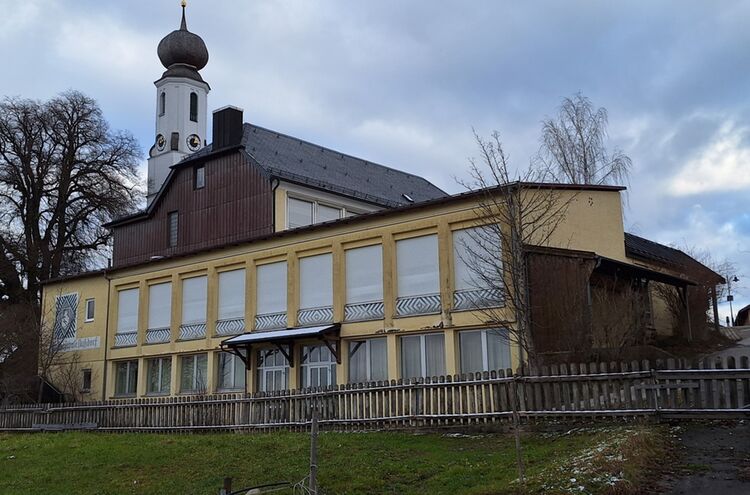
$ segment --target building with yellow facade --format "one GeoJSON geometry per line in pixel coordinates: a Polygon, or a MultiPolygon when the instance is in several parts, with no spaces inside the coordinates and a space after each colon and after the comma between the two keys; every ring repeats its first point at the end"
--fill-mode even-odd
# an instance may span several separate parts
{"type": "MultiPolygon", "coordinates": [[[[570,333],[586,333],[582,327],[568,328],[544,308],[562,292],[591,294],[591,277],[625,280],[649,293],[646,326],[668,334],[672,325],[664,311],[654,314],[648,283],[668,284],[681,291],[696,284],[678,264],[669,265],[668,248],[623,232],[621,187],[548,184],[513,184],[451,196],[422,178],[244,122],[241,109],[227,107],[213,112],[213,144],[205,144],[208,84],[198,74],[209,58],[202,39],[187,30],[184,13],[181,27],[163,39],[157,52],[167,71],[156,83],[156,135],[149,156],[148,208],[109,224],[115,240],[110,268],[44,283],[43,320],[63,345],[51,377],[75,363],[81,376],[78,392],[87,400],[223,392],[247,392],[451,374],[517,367],[523,357],[504,328],[485,320],[483,307],[503,308],[506,295],[496,286],[483,286],[471,277],[470,247],[474,230],[493,220],[477,214],[484,197],[522,188],[558,195],[568,206],[564,218],[538,255],[561,267],[559,273],[531,264],[542,331],[567,341],[570,333]],[[572,260],[589,271],[566,279],[567,287],[544,296],[541,286],[558,287],[572,260]]],[[[569,310],[596,314],[588,295],[588,306],[569,310]]]]}

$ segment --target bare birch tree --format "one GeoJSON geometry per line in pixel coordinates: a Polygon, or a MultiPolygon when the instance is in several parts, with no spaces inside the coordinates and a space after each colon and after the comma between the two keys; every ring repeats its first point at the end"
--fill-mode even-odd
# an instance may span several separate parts
{"type": "Polygon", "coordinates": [[[570,98],[565,98],[559,108],[558,117],[544,120],[542,126],[541,146],[537,158],[540,167],[550,173],[555,182],[578,184],[621,184],[627,182],[632,163],[630,158],[616,147],[610,153],[606,146],[608,135],[608,113],[604,107],[595,109],[589,99],[579,93],[570,98]]]}
{"type": "Polygon", "coordinates": [[[574,195],[565,196],[545,183],[547,172],[531,166],[523,172],[515,173],[511,170],[499,134],[495,132],[486,140],[474,133],[480,157],[470,160],[470,181],[461,181],[467,189],[480,191],[480,198],[475,209],[477,227],[471,230],[469,240],[463,242],[462,262],[468,267],[470,282],[478,294],[490,294],[489,298],[476,298],[471,301],[473,310],[488,323],[507,329],[507,339],[521,349],[529,363],[535,363],[536,354],[530,330],[531,305],[529,298],[529,285],[525,249],[529,245],[548,245],[558,227],[564,219],[569,205],[574,195]]]}

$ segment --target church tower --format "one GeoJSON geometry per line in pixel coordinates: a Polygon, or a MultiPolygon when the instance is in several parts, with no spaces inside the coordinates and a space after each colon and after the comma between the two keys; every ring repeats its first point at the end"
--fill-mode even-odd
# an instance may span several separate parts
{"type": "Polygon", "coordinates": [[[170,167],[188,155],[197,151],[203,147],[206,141],[207,119],[207,96],[211,88],[202,78],[199,71],[206,66],[209,56],[205,43],[199,36],[188,31],[185,14],[186,2],[182,1],[182,16],[180,28],[170,33],[160,41],[157,51],[159,59],[166,69],[161,78],[154,83],[156,87],[156,126],[155,141],[149,152],[147,196],[149,205],[169,174],[170,167]]]}

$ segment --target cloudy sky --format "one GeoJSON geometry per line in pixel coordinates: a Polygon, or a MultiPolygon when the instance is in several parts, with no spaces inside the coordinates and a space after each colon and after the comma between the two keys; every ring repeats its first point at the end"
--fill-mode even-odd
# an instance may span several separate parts
{"type": "MultiPolygon", "coordinates": [[[[353,1],[189,0],[188,27],[205,38],[211,58],[202,75],[211,85],[210,108],[233,104],[243,108],[248,121],[422,175],[449,192],[459,192],[455,177],[466,174],[467,158],[475,154],[471,128],[485,135],[499,130],[514,165],[524,168],[537,150],[541,119],[554,114],[562,98],[580,92],[610,112],[610,145],[620,147],[634,160],[625,223],[628,230],[664,243],[710,250],[715,259],[729,258],[738,265],[737,308],[750,302],[750,39],[748,2],[612,2],[388,1],[353,1]]],[[[113,127],[132,131],[146,151],[153,141],[156,92],[153,83],[163,72],[155,52],[160,39],[179,24],[179,0],[77,1],[0,0],[0,45],[4,56],[0,94],[45,99],[72,87],[97,99],[113,127]]]]}

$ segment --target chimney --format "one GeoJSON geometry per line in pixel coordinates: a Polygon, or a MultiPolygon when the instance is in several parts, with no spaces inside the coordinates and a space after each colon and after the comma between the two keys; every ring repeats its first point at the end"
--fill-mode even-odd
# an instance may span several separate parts
{"type": "Polygon", "coordinates": [[[239,145],[241,142],[243,134],[243,110],[233,106],[226,106],[213,111],[213,139],[212,150],[215,151],[239,145]]]}

